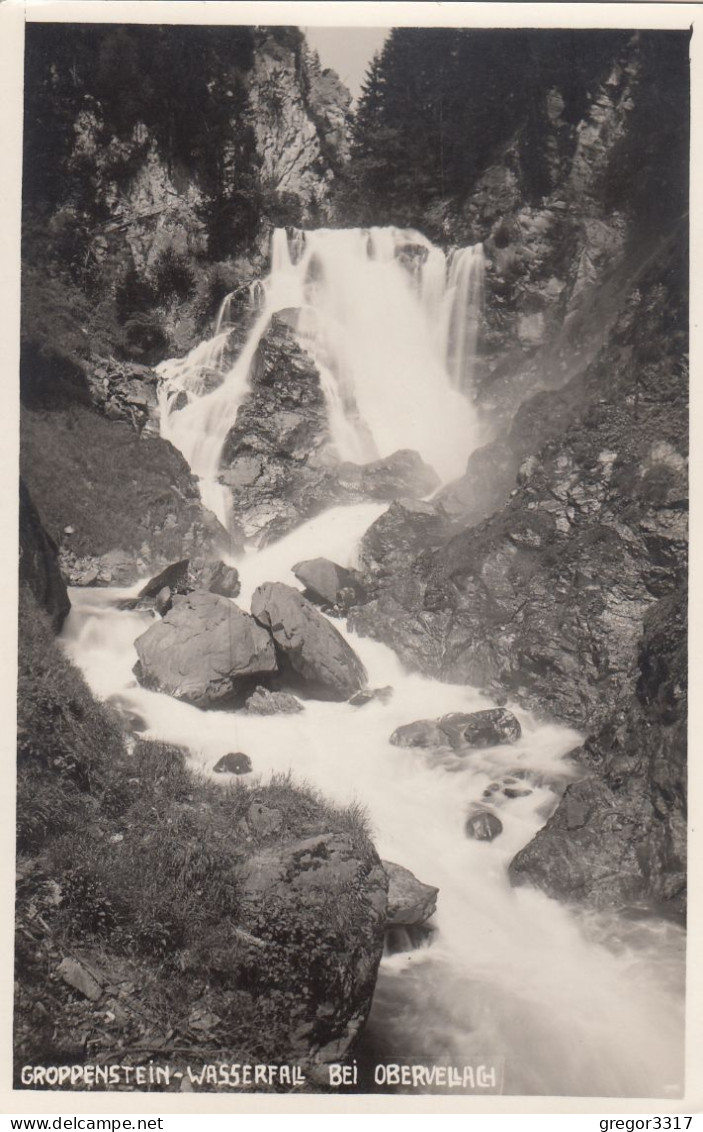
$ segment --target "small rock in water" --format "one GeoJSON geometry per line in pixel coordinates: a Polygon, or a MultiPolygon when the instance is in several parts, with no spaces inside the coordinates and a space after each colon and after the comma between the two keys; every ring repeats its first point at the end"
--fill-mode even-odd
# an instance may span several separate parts
{"type": "Polygon", "coordinates": [[[497,837],[502,832],[503,827],[502,823],[498,817],[488,811],[479,811],[470,815],[465,824],[465,831],[467,836],[473,839],[491,841],[497,837]]]}
{"type": "Polygon", "coordinates": [[[505,796],[512,799],[531,795],[533,791],[531,789],[523,787],[509,787],[504,788],[503,792],[505,796]]]}
{"type": "Polygon", "coordinates": [[[250,759],[246,754],[239,752],[234,753],[229,753],[222,757],[215,765],[213,769],[218,773],[231,773],[239,775],[249,773],[252,769],[252,764],[250,759]]]}
{"type": "Polygon", "coordinates": [[[348,702],[353,706],[364,706],[373,700],[377,700],[386,705],[390,700],[393,694],[393,689],[390,685],[375,689],[365,689],[352,696],[348,702]]]}
{"type": "Polygon", "coordinates": [[[498,792],[501,788],[500,783],[496,782],[492,782],[483,792],[483,797],[487,798],[498,792]]]}
{"type": "Polygon", "coordinates": [[[250,714],[260,715],[287,714],[297,713],[303,711],[304,707],[296,697],[289,693],[278,691],[271,691],[262,686],[257,686],[255,690],[247,699],[243,710],[250,714]]]}

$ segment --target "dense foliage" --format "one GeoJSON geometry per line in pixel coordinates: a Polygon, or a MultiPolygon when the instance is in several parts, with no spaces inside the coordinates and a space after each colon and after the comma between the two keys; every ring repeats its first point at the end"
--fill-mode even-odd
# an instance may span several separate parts
{"type": "MultiPolygon", "coordinates": [[[[544,139],[547,133],[548,92],[559,92],[562,123],[572,127],[583,117],[600,84],[608,78],[631,33],[627,31],[492,29],[405,28],[393,30],[369,69],[357,112],[351,161],[340,206],[349,210],[356,222],[426,224],[427,211],[436,200],[464,200],[485,168],[514,137],[517,141],[525,201],[534,201],[551,190],[544,139]]],[[[680,119],[688,81],[686,33],[643,33],[640,37],[650,95],[646,110],[650,132],[656,126],[656,139],[646,151],[662,171],[675,169],[680,147],[686,144],[687,122],[680,119]],[[665,161],[660,141],[667,135],[670,147],[665,161]]],[[[621,182],[632,174],[630,156],[621,182]]],[[[577,137],[570,131],[572,146],[577,137]]]]}

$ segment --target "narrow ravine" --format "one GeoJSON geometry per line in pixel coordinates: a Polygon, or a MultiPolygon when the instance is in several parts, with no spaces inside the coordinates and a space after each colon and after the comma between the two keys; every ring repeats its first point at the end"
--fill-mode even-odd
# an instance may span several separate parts
{"type": "MultiPolygon", "coordinates": [[[[356,800],[367,810],[378,852],[441,890],[431,933],[422,948],[402,948],[384,958],[361,1056],[381,1061],[494,1066],[505,1093],[541,1095],[674,1096],[682,1090],[683,932],[657,919],[628,921],[607,913],[578,913],[528,888],[513,890],[507,879],[508,864],[548,818],[575,767],[566,756],[580,740],[575,731],[535,719],[515,705],[523,736],[515,743],[458,756],[397,748],[388,741],[396,727],[414,720],[494,706],[479,691],[406,673],[390,648],[338,627],[365,664],[370,687],[392,686],[391,700],[358,706],[309,700],[299,715],[262,717],[200,710],[140,686],[133,674],[135,640],[155,615],[117,608],[126,591],[74,588],[62,643],[99,697],[113,700],[143,720],[143,735],[186,747],[193,767],[214,778],[212,767],[228,751],[246,752],[256,778],[287,771],[342,805],[356,800]],[[484,792],[507,777],[525,784],[530,791],[512,798],[497,790],[488,802],[503,824],[502,834],[490,843],[468,839],[463,826],[473,806],[486,805],[484,792]]],[[[416,449],[445,481],[464,471],[468,454],[481,440],[469,394],[481,267],[481,248],[456,252],[450,264],[421,236],[389,230],[308,233],[301,242],[277,233],[265,301],[242,353],[215,390],[203,395],[202,370],[221,367],[224,330],[184,360],[162,365],[163,435],[180,447],[201,482],[203,500],[226,522],[228,496],[217,480],[221,449],[246,391],[249,365],[272,310],[302,308],[299,333],[320,368],[337,459],[369,460],[404,447],[416,449]],[[399,264],[399,247],[419,249],[410,263],[399,264]],[[178,392],[186,393],[187,405],[174,412],[178,392]]],[[[262,550],[251,550],[236,562],[242,587],[236,603],[247,611],[253,589],[267,580],[299,586],[290,568],[301,559],[323,556],[353,566],[361,536],[387,504],[368,502],[328,511],[262,550]]]]}

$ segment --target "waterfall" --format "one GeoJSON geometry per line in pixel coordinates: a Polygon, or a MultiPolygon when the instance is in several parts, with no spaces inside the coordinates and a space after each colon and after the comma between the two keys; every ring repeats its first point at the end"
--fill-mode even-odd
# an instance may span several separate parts
{"type": "MultiPolygon", "coordinates": [[[[73,590],[62,643],[99,697],[114,697],[148,723],[147,737],[186,747],[192,768],[220,782],[213,768],[222,755],[237,748],[250,755],[256,777],[289,771],[341,805],[357,801],[367,809],[378,851],[440,889],[432,936],[420,950],[398,932],[382,962],[362,1059],[498,1067],[506,1094],[633,1097],[681,1095],[683,1067],[683,932],[659,918],[627,921],[610,912],[579,914],[530,888],[510,889],[508,863],[545,822],[574,769],[568,757],[579,736],[518,710],[523,733],[516,745],[473,751],[470,757],[397,748],[388,739],[400,723],[490,706],[477,690],[408,674],[389,647],[340,628],[368,670],[370,686],[392,686],[392,698],[363,706],[309,700],[300,714],[268,717],[195,708],[138,685],[131,671],[137,657],[133,642],[150,623],[150,613],[120,611],[118,590],[73,590]],[[490,844],[464,836],[465,817],[488,792],[504,828],[490,844]],[[496,794],[492,784],[516,773],[532,791],[516,797],[496,794]]],[[[247,389],[251,361],[273,311],[299,307],[298,334],[319,367],[337,456],[359,460],[405,447],[415,447],[446,478],[462,470],[478,431],[469,396],[479,327],[484,258],[481,246],[456,250],[449,259],[417,232],[374,228],[273,234],[271,275],[251,293],[252,329],[235,362],[229,348],[231,305],[223,307],[214,336],[184,357],[161,365],[162,433],[182,450],[200,481],[204,502],[226,521],[227,495],[217,480],[222,447],[247,389]]],[[[290,569],[298,560],[327,555],[343,566],[354,565],[360,538],[386,505],[368,502],[329,510],[263,550],[248,552],[237,562],[242,588],[236,603],[246,610],[254,589],[265,580],[300,586],[290,569]]]]}
{"type": "Polygon", "coordinates": [[[179,448],[200,480],[203,500],[226,525],[229,493],[218,482],[222,449],[247,390],[250,364],[272,314],[286,308],[299,309],[298,335],[319,368],[336,458],[363,463],[403,448],[416,449],[445,482],[462,474],[469,454],[479,441],[478,418],[469,398],[480,317],[484,257],[481,245],[455,252],[448,272],[445,254],[417,231],[392,228],[273,231],[270,275],[250,296],[252,311],[258,313],[242,351],[232,364],[227,342],[232,318],[232,295],[223,301],[213,337],[197,346],[186,358],[169,360],[160,365],[161,434],[179,448]]]}
{"type": "Polygon", "coordinates": [[[447,295],[448,300],[443,306],[442,338],[447,367],[455,389],[470,390],[475,370],[479,327],[483,301],[485,258],[482,244],[471,247],[456,249],[451,257],[447,295]]]}

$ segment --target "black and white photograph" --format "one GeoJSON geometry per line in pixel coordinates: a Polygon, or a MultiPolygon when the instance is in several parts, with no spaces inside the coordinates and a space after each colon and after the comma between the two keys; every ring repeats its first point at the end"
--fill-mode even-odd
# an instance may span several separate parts
{"type": "Polygon", "coordinates": [[[691,16],[662,20],[664,4],[611,6],[547,5],[553,18],[530,23],[530,4],[492,25],[489,5],[277,5],[193,4],[106,4],[26,6],[22,48],[21,289],[17,329],[19,429],[19,534],[13,1096],[69,1095],[192,1094],[259,1097],[463,1099],[467,1112],[498,1097],[652,1099],[653,1111],[682,1111],[686,1087],[689,195],[691,16]],[[365,25],[350,9],[374,9],[365,25]]]}

